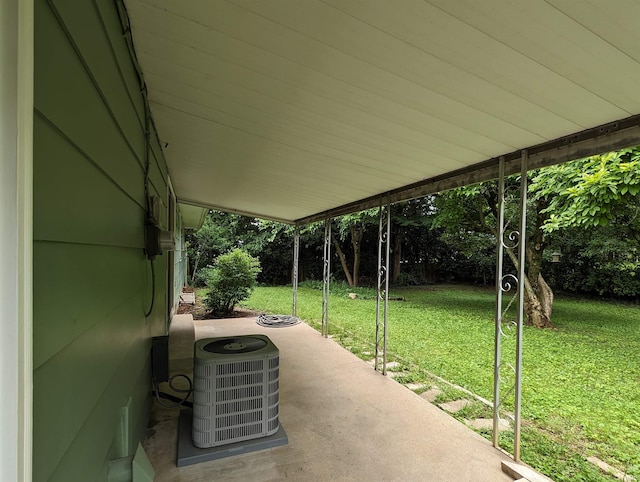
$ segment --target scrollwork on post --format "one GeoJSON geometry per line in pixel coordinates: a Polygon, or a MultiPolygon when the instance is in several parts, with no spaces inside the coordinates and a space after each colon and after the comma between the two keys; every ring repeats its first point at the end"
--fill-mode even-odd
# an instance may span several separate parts
{"type": "Polygon", "coordinates": [[[518,247],[520,239],[520,234],[518,230],[514,230],[503,233],[506,234],[506,240],[503,235],[501,242],[503,247],[509,249],[514,249],[518,247]]]}
{"type": "Polygon", "coordinates": [[[501,364],[499,378],[502,385],[507,388],[503,392],[498,406],[503,406],[505,402],[515,390],[515,382],[516,370],[514,366],[510,364],[501,364]]]}
{"type": "Polygon", "coordinates": [[[502,292],[509,292],[513,289],[517,289],[518,283],[519,282],[516,276],[512,274],[506,274],[501,277],[500,284],[500,288],[502,292]]]}

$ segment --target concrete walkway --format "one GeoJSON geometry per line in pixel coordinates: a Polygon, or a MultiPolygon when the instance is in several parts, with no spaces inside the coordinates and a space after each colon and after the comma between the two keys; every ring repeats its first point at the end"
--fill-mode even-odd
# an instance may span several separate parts
{"type": "Polygon", "coordinates": [[[289,436],[288,445],[253,453],[181,468],[176,467],[177,410],[159,410],[156,403],[145,447],[156,472],[156,481],[266,481],[277,480],[312,481],[485,481],[496,482],[514,480],[501,471],[501,462],[509,459],[484,439],[442,411],[390,378],[379,374],[363,361],[303,323],[288,328],[265,328],[255,324],[255,318],[249,318],[191,322],[189,315],[174,318],[170,344],[172,371],[184,373],[191,367],[193,340],[209,337],[263,333],[270,337],[280,351],[280,421],[289,436]]]}

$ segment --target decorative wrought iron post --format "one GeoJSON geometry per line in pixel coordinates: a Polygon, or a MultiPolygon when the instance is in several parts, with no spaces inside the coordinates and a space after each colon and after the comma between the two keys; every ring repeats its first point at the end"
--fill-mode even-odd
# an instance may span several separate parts
{"type": "Polygon", "coordinates": [[[514,408],[514,459],[516,462],[520,461],[521,416],[522,372],[522,350],[524,315],[524,290],[526,243],[527,185],[528,157],[528,152],[523,149],[521,161],[520,208],[520,219],[519,224],[520,238],[518,260],[518,276],[520,281],[518,284],[518,301],[517,324],[516,353],[516,386],[514,408]]]}
{"type": "Polygon", "coordinates": [[[293,298],[292,303],[292,315],[297,317],[297,296],[299,277],[299,253],[300,231],[298,226],[296,226],[294,234],[293,261],[293,267],[292,294],[293,298]]]}
{"type": "Polygon", "coordinates": [[[382,354],[382,374],[386,376],[387,337],[388,315],[388,297],[389,275],[390,239],[390,205],[388,202],[384,210],[381,198],[379,208],[379,232],[378,255],[378,276],[376,306],[376,324],[375,347],[375,360],[374,369],[379,371],[380,363],[380,354],[382,354]],[[379,338],[382,330],[382,342],[379,338]]]}
{"type": "Polygon", "coordinates": [[[328,335],[328,324],[329,302],[330,268],[331,246],[331,219],[325,219],[324,255],[323,278],[323,288],[322,311],[322,323],[321,332],[322,336],[327,337],[328,335]]]}
{"type": "Polygon", "coordinates": [[[522,339],[524,315],[524,294],[526,231],[527,179],[527,171],[528,155],[527,151],[522,151],[518,212],[519,216],[517,229],[511,229],[511,219],[505,219],[505,204],[510,186],[505,186],[505,169],[503,156],[499,161],[498,198],[497,253],[496,276],[496,307],[495,330],[493,421],[493,446],[499,447],[500,411],[506,399],[513,393],[514,416],[514,450],[513,457],[515,461],[520,461],[522,360],[522,339]],[[503,342],[512,342],[515,334],[514,363],[503,362],[503,342]],[[505,249],[514,262],[516,274],[505,272],[504,263],[505,249]],[[503,308],[503,294],[513,293],[507,305],[503,308]],[[511,309],[515,301],[515,313],[511,309]],[[506,390],[501,394],[503,385],[506,390]]]}
{"type": "Polygon", "coordinates": [[[499,448],[500,408],[500,387],[501,381],[500,377],[501,357],[501,346],[502,336],[505,336],[502,329],[502,322],[503,312],[502,308],[503,282],[502,275],[503,271],[504,249],[504,157],[499,157],[498,200],[498,217],[496,229],[497,233],[496,292],[495,326],[494,343],[494,386],[493,409],[493,427],[492,438],[493,446],[499,448]]]}

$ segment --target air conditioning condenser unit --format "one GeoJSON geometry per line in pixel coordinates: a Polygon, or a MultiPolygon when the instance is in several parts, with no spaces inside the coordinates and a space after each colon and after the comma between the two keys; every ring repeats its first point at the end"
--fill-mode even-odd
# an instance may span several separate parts
{"type": "Polygon", "coordinates": [[[278,408],[279,396],[279,350],[266,335],[256,334],[230,337],[208,338],[197,341],[194,347],[194,393],[192,434],[193,444],[199,448],[208,448],[273,435],[279,430],[278,408]]]}

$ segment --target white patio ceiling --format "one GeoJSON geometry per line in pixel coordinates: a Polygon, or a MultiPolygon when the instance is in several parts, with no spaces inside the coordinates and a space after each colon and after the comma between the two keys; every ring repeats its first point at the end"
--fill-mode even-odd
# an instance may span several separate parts
{"type": "MultiPolygon", "coordinates": [[[[573,138],[562,137],[640,114],[640,3],[629,0],[192,0],[126,0],[137,56],[147,82],[152,114],[162,142],[176,194],[181,202],[288,221],[305,220],[343,206],[342,211],[373,204],[380,193],[395,192],[395,200],[416,195],[415,185],[445,178],[454,171],[471,172],[475,166],[494,166],[496,157],[543,143],[537,165],[561,161],[572,155],[558,150],[573,138]],[[413,184],[415,190],[405,192],[402,187],[413,184]]],[[[610,131],[637,126],[636,118],[588,134],[600,136],[585,149],[573,149],[573,156],[639,141],[636,133],[612,139],[610,131]]]]}

